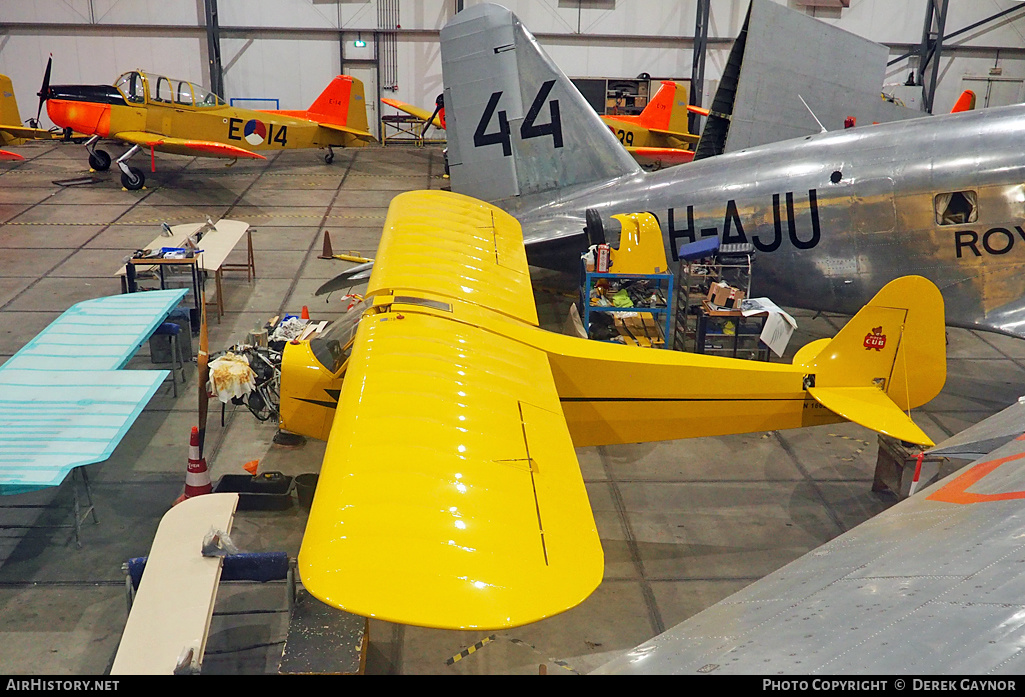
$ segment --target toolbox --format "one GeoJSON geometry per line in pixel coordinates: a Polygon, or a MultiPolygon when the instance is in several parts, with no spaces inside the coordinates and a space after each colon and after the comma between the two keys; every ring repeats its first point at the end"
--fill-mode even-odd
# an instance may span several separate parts
{"type": "Polygon", "coordinates": [[[278,472],[268,472],[256,475],[222,475],[214,489],[215,493],[239,493],[238,510],[286,510],[292,506],[292,496],[293,478],[278,472]]]}

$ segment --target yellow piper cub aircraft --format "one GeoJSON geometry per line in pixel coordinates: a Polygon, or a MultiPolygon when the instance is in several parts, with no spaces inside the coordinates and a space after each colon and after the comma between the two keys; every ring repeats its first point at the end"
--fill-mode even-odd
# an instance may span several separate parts
{"type": "MultiPolygon", "coordinates": [[[[698,142],[700,136],[688,133],[688,111],[708,116],[708,110],[688,105],[686,86],[672,81],[662,81],[659,90],[639,115],[600,115],[603,121],[619,139],[622,144],[640,165],[651,171],[692,161],[695,153],[689,148],[698,142]]],[[[414,116],[424,122],[424,133],[429,125],[442,129],[446,128],[443,95],[438,96],[434,112],[390,98],[381,98],[382,103],[414,116]]]]}
{"type": "MultiPolygon", "coordinates": [[[[49,140],[60,136],[45,129],[25,126],[21,119],[11,79],[5,75],[0,75],[0,146],[14,146],[23,144],[29,140],[44,139],[49,140]]],[[[0,150],[0,160],[20,161],[25,160],[23,156],[10,151],[0,150]]]]}
{"type": "Polygon", "coordinates": [[[142,148],[150,150],[152,172],[155,168],[154,151],[205,157],[266,159],[262,152],[300,148],[327,148],[326,163],[333,161],[332,147],[356,147],[376,140],[369,131],[362,82],[350,76],[337,75],[308,110],[261,111],[227,106],[219,96],[193,83],[137,71],[125,72],[112,86],[49,85],[50,67],[48,63],[40,96],[45,100],[49,117],[57,125],[92,137],[86,142],[90,166],[95,170],[107,170],[112,162],[108,153],[94,148],[100,138],[111,138],[132,144],[131,148],[115,162],[122,171],[121,182],[127,190],[141,189],[145,181],[143,172],[127,164],[128,159],[142,148]]]}
{"type": "MultiPolygon", "coordinates": [[[[811,342],[787,365],[626,346],[552,333],[539,328],[520,225],[499,207],[445,191],[417,191],[398,195],[391,204],[364,302],[321,338],[287,345],[283,355],[280,411],[282,428],[328,441],[299,560],[303,585],[322,602],[354,613],[406,624],[453,629],[492,629],[522,625],[562,612],[582,602],[603,580],[603,554],[574,447],[753,432],[852,421],[907,442],[931,443],[904,411],[933,399],[946,381],[943,298],[931,281],[915,276],[892,281],[833,338],[811,342]]],[[[650,238],[661,248],[661,233],[650,238]]]]}

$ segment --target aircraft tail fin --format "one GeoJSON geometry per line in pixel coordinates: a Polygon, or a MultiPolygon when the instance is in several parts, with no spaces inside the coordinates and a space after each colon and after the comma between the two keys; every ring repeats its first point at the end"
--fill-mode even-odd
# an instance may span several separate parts
{"type": "Polygon", "coordinates": [[[639,116],[639,124],[647,128],[679,133],[688,133],[688,101],[686,88],[678,83],[671,81],[663,81],[658,90],[639,116]]]}
{"type": "Polygon", "coordinates": [[[951,113],[957,113],[967,111],[974,110],[976,105],[976,94],[971,90],[964,90],[951,110],[951,113]]]}
{"type": "Polygon", "coordinates": [[[329,84],[307,111],[308,118],[326,124],[344,127],[363,132],[368,132],[368,123],[363,83],[354,77],[339,74],[329,84]]]}
{"type": "MultiPolygon", "coordinates": [[[[5,75],[0,75],[0,125],[15,126],[22,126],[20,115],[15,96],[11,79],[5,75]]],[[[5,142],[0,135],[0,143],[5,142]]]]}
{"type": "Polygon", "coordinates": [[[945,339],[943,298],[933,283],[920,276],[906,276],[890,282],[831,340],[819,340],[803,348],[795,357],[794,363],[808,370],[808,391],[823,406],[854,422],[905,441],[931,445],[931,441],[904,412],[927,402],[937,395],[945,382],[945,339]]]}
{"type": "Polygon", "coordinates": [[[595,183],[623,176],[639,174],[640,168],[573,85],[511,11],[496,5],[484,3],[471,6],[458,14],[441,30],[441,44],[449,169],[453,191],[489,201],[595,183]]]}

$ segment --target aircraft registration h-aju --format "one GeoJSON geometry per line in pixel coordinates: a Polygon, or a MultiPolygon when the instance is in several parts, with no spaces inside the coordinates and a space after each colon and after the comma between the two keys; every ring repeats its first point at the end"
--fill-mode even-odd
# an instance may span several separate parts
{"type": "MultiPolygon", "coordinates": [[[[627,346],[552,333],[539,328],[521,230],[516,220],[495,206],[451,192],[423,191],[400,194],[392,201],[364,301],[321,338],[287,345],[283,354],[280,409],[281,428],[328,441],[299,560],[303,585],[322,602],[359,614],[402,623],[441,628],[480,629],[523,625],[566,610],[583,601],[603,579],[604,558],[574,447],[792,428],[849,420],[909,442],[930,442],[905,412],[934,398],[946,377],[942,298],[933,284],[918,276],[892,281],[833,338],[809,343],[787,365],[627,346]],[[728,409],[735,419],[708,418],[716,409],[728,409]]],[[[658,228],[652,238],[640,237],[637,248],[653,245],[665,262],[658,228]]]]}
{"type": "Polygon", "coordinates": [[[484,2],[458,13],[441,31],[449,165],[452,190],[495,203],[521,221],[531,264],[576,268],[579,253],[589,244],[582,232],[588,208],[607,221],[613,214],[652,211],[662,223],[667,253],[675,259],[680,244],[715,235],[724,243],[752,243],[758,252],[752,290],[784,305],[852,314],[888,281],[912,273],[929,277],[943,292],[948,324],[1025,336],[1025,163],[1017,144],[1025,131],[1025,106],[1018,105],[857,127],[701,158],[706,139],[722,138],[728,117],[711,115],[693,163],[645,174],[511,11],[484,2]]]}
{"type": "Polygon", "coordinates": [[[128,142],[133,146],[116,160],[124,187],[135,191],[143,186],[145,177],[142,171],[128,165],[128,160],[141,149],[164,152],[205,157],[266,159],[263,153],[296,148],[327,148],[326,163],[333,160],[332,147],[356,147],[375,140],[368,128],[362,82],[352,76],[336,76],[308,110],[250,110],[229,106],[217,95],[193,83],[135,71],[124,73],[111,85],[49,85],[51,63],[48,63],[40,96],[40,107],[45,100],[48,116],[57,126],[93,137],[86,142],[91,168],[102,171],[110,168],[110,155],[94,147],[101,137],[128,142]]]}

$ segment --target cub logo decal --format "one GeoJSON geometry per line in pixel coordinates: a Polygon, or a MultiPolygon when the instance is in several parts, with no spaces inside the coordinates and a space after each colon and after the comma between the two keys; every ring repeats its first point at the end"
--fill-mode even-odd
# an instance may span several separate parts
{"type": "Polygon", "coordinates": [[[882,326],[872,328],[871,333],[867,334],[864,340],[863,345],[866,350],[871,350],[873,349],[879,351],[885,347],[886,341],[886,336],[882,332],[882,326]]]}

